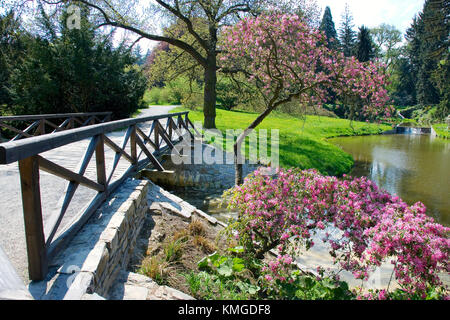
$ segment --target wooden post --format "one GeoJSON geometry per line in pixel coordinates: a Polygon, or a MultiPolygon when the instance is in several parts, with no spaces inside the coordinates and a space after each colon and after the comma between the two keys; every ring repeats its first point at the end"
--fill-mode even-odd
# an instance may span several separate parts
{"type": "Polygon", "coordinates": [[[37,156],[33,156],[19,161],[19,166],[21,183],[23,208],[27,248],[29,275],[30,279],[34,281],[39,281],[44,279],[47,273],[48,268],[47,253],[45,247],[45,238],[43,224],[41,203],[39,179],[39,166],[37,156]]]}
{"type": "Polygon", "coordinates": [[[167,121],[168,121],[169,137],[171,141],[172,139],[173,132],[172,123],[172,119],[170,116],[167,121]]]}
{"type": "Polygon", "coordinates": [[[95,150],[96,154],[96,160],[97,178],[97,182],[105,187],[105,192],[106,190],[107,185],[106,170],[105,160],[104,145],[104,141],[103,134],[99,135],[99,140],[95,150]]]}
{"type": "Polygon", "coordinates": [[[137,165],[138,160],[137,151],[137,145],[136,138],[137,132],[135,124],[132,128],[130,139],[131,156],[133,160],[133,165],[137,165]]]}
{"type": "Polygon", "coordinates": [[[39,129],[36,131],[39,132],[39,135],[44,135],[45,133],[45,119],[42,119],[40,120],[39,129]]]}
{"type": "Polygon", "coordinates": [[[159,123],[156,119],[155,121],[156,125],[155,124],[154,133],[155,139],[156,151],[160,149],[160,145],[159,132],[159,123]]]}
{"type": "Polygon", "coordinates": [[[75,123],[73,117],[71,117],[69,123],[68,127],[67,128],[67,129],[71,129],[75,128],[75,123]]]}

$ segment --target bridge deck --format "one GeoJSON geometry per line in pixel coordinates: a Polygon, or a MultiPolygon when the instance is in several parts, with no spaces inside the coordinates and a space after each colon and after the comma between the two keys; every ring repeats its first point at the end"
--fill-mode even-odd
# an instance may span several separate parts
{"type": "MultiPolygon", "coordinates": [[[[0,166],[0,245],[4,250],[22,279],[28,283],[28,267],[21,193],[18,162],[0,166]]],[[[44,228],[47,227],[46,222],[50,220],[50,216],[57,213],[56,208],[60,207],[59,201],[66,188],[67,181],[45,172],[41,170],[40,174],[42,209],[44,224],[44,228]]],[[[67,169],[74,170],[78,164],[89,143],[89,138],[61,147],[45,152],[41,154],[47,159],[61,165],[67,169]]],[[[59,228],[66,227],[77,212],[88,203],[95,196],[96,192],[80,185],[59,228]]],[[[174,106],[159,107],[150,107],[142,112],[138,117],[144,117],[168,113],[174,106]]],[[[107,174],[111,171],[111,166],[116,153],[109,148],[105,147],[106,170],[107,174]]],[[[113,181],[122,175],[130,165],[125,159],[121,159],[113,177],[113,181]]],[[[123,131],[106,134],[109,138],[120,146],[124,135],[123,131]]],[[[91,161],[86,171],[85,177],[95,180],[96,176],[95,161],[91,161]]],[[[138,127],[148,129],[151,122],[139,125],[138,127]]]]}

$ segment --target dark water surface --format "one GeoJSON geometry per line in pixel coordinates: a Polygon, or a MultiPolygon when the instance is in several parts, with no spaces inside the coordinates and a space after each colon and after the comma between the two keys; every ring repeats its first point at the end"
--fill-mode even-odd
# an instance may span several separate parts
{"type": "Polygon", "coordinates": [[[410,205],[416,202],[420,201],[426,205],[428,214],[438,222],[450,227],[450,142],[439,138],[435,138],[429,135],[417,135],[399,134],[397,135],[386,135],[351,137],[334,138],[328,140],[339,146],[345,151],[351,154],[355,160],[355,165],[350,175],[361,177],[365,176],[377,183],[377,185],[392,194],[396,194],[410,205]]]}

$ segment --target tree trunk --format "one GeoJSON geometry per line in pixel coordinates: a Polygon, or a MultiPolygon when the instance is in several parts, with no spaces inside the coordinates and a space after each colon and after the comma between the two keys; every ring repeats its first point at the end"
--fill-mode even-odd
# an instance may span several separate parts
{"type": "Polygon", "coordinates": [[[234,153],[235,175],[235,184],[240,186],[243,182],[243,164],[239,161],[241,156],[240,152],[242,143],[244,143],[246,136],[262,122],[272,111],[276,108],[277,104],[271,104],[268,108],[253,121],[237,139],[236,143],[234,145],[234,153]]]}
{"type": "Polygon", "coordinates": [[[215,52],[208,54],[207,60],[207,65],[205,69],[204,78],[205,82],[204,95],[204,105],[203,109],[204,115],[204,128],[208,129],[212,129],[216,128],[215,120],[216,114],[216,85],[217,81],[216,66],[216,56],[215,52]]]}
{"type": "Polygon", "coordinates": [[[240,161],[240,143],[239,145],[237,141],[234,145],[234,154],[235,174],[235,184],[237,185],[241,185],[243,182],[243,165],[240,161]]]}

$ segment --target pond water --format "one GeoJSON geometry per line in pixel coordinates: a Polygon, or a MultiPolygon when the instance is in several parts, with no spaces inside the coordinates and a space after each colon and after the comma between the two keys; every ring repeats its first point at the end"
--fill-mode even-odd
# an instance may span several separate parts
{"type": "Polygon", "coordinates": [[[450,143],[440,138],[435,138],[430,135],[417,135],[399,134],[397,135],[387,135],[347,137],[329,139],[329,141],[339,146],[345,151],[351,154],[355,160],[355,166],[349,175],[358,176],[365,176],[374,181],[380,187],[392,194],[396,194],[410,205],[420,201],[426,205],[428,214],[438,222],[446,226],[450,226],[450,143]]]}

